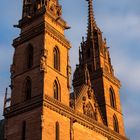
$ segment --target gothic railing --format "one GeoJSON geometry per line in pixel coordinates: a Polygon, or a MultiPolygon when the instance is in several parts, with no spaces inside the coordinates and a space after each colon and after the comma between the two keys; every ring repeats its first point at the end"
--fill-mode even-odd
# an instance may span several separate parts
{"type": "Polygon", "coordinates": [[[30,100],[25,101],[12,106],[11,106],[4,108],[4,116],[9,115],[15,112],[18,112],[23,110],[32,108],[37,106],[41,104],[42,99],[42,95],[38,95],[40,96],[36,96],[34,97],[30,100]]]}

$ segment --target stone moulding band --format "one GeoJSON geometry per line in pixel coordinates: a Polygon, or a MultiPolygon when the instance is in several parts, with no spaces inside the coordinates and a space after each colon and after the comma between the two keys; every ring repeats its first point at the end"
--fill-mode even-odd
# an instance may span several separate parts
{"type": "Polygon", "coordinates": [[[11,106],[5,109],[4,112],[4,116],[8,118],[9,117],[14,116],[18,114],[25,113],[23,112],[29,111],[37,107],[46,107],[68,118],[74,120],[78,123],[94,131],[103,135],[109,139],[110,140],[130,140],[125,137],[122,136],[110,129],[104,125],[101,124],[94,120],[79,112],[67,106],[56,100],[52,98],[47,95],[45,95],[44,100],[42,94],[31,99],[31,101],[25,104],[23,101],[23,104],[11,106]]]}
{"type": "Polygon", "coordinates": [[[43,105],[48,108],[59,113],[60,114],[68,118],[76,120],[76,122],[91,129],[92,130],[96,131],[96,132],[100,133],[106,137],[110,139],[111,138],[113,140],[130,140],[125,137],[124,137],[110,129],[104,125],[101,124],[92,119],[81,113],[69,107],[64,105],[58,101],[46,95],[45,94],[45,99],[43,105]]]}

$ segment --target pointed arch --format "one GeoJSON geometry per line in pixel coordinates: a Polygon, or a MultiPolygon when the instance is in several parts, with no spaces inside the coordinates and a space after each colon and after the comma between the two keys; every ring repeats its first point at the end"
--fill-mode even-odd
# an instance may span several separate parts
{"type": "Polygon", "coordinates": [[[119,133],[119,126],[117,117],[114,113],[113,119],[113,123],[114,131],[118,133],[119,133]]]}
{"type": "Polygon", "coordinates": [[[61,96],[60,89],[60,85],[58,80],[57,78],[54,82],[53,86],[54,98],[55,99],[59,101],[61,101],[61,96]]]}
{"type": "Polygon", "coordinates": [[[55,46],[53,50],[54,64],[54,68],[59,71],[60,71],[60,52],[57,46],[55,46]]]}
{"type": "Polygon", "coordinates": [[[110,86],[109,93],[110,99],[110,103],[111,107],[115,108],[116,110],[116,99],[114,89],[111,87],[110,86]]]}
{"type": "Polygon", "coordinates": [[[25,88],[24,86],[25,90],[23,91],[25,91],[24,96],[25,94],[24,98],[25,102],[26,100],[30,100],[32,95],[32,82],[30,77],[27,77],[25,80],[25,88]]]}
{"type": "Polygon", "coordinates": [[[27,67],[28,69],[32,67],[33,65],[33,58],[34,52],[33,47],[30,43],[27,47],[27,56],[26,54],[27,59],[26,57],[27,63],[27,67]]]}

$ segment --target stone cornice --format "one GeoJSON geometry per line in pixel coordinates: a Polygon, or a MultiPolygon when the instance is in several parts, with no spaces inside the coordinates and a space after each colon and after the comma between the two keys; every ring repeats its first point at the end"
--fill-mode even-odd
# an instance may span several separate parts
{"type": "Polygon", "coordinates": [[[8,107],[4,109],[4,114],[3,114],[5,118],[7,118],[20,114],[24,113],[38,107],[41,107],[42,105],[42,97],[43,99],[42,95],[40,95],[35,97],[34,97],[30,100],[22,102],[18,104],[8,107]]]}
{"type": "Polygon", "coordinates": [[[60,17],[59,17],[58,21],[56,18],[56,16],[54,16],[48,11],[46,11],[46,16],[47,16],[52,19],[52,20],[57,21],[57,22],[59,26],[63,28],[63,29],[67,29],[68,27],[66,22],[60,17]]]}
{"type": "Polygon", "coordinates": [[[64,29],[67,29],[68,27],[66,21],[64,21],[60,16],[59,19],[56,19],[57,17],[53,15],[48,11],[47,11],[45,6],[42,7],[42,8],[38,10],[36,14],[31,16],[32,17],[27,17],[27,16],[23,18],[20,20],[19,19],[19,23],[18,27],[21,28],[26,25],[30,22],[33,22],[38,18],[42,16],[45,16],[43,17],[47,16],[48,19],[48,17],[55,21],[57,21],[57,22],[59,25],[60,26],[64,29]]]}
{"type": "Polygon", "coordinates": [[[18,27],[21,28],[22,28],[27,25],[28,25],[30,21],[30,23],[33,22],[38,18],[44,15],[46,11],[46,8],[43,6],[42,8],[38,10],[36,14],[28,17],[28,16],[25,17],[20,20],[19,21],[18,27]]]}
{"type": "Polygon", "coordinates": [[[103,76],[113,83],[119,88],[121,87],[121,84],[119,80],[114,76],[105,71],[103,71],[103,76]]]}
{"type": "Polygon", "coordinates": [[[34,27],[33,27],[27,31],[26,31],[22,33],[21,33],[19,37],[13,40],[13,45],[15,48],[19,46],[21,44],[37,36],[42,33],[44,33],[45,29],[45,23],[43,22],[38,25],[34,27]]]}
{"type": "Polygon", "coordinates": [[[67,78],[67,76],[62,73],[62,72],[57,70],[51,66],[49,65],[46,66],[48,67],[54,71],[58,74],[62,76],[63,78],[67,78]]]}
{"type": "Polygon", "coordinates": [[[23,71],[19,73],[15,73],[12,78],[13,80],[13,78],[17,78],[19,76],[23,75],[27,73],[29,73],[33,70],[40,67],[40,65],[36,65],[36,66],[31,67],[33,68],[23,70],[23,71]]]}
{"type": "Polygon", "coordinates": [[[64,35],[59,32],[54,28],[46,22],[45,24],[46,28],[45,27],[45,32],[50,35],[50,36],[56,40],[61,44],[67,48],[70,49],[71,48],[70,43],[65,37],[64,35]]]}
{"type": "Polygon", "coordinates": [[[101,68],[99,69],[98,70],[93,73],[95,74],[92,74],[93,79],[91,80],[99,79],[97,78],[104,77],[108,79],[108,80],[114,84],[119,88],[120,88],[121,84],[120,82],[116,77],[105,71],[101,68]]]}
{"type": "Polygon", "coordinates": [[[9,107],[4,110],[4,114],[5,118],[8,118],[19,114],[24,113],[38,107],[46,107],[70,119],[76,120],[74,121],[96,132],[101,134],[109,139],[114,140],[128,140],[127,138],[117,133],[110,129],[106,126],[102,124],[98,123],[98,122],[75,110],[69,107],[54,99],[46,95],[45,96],[44,100],[42,95],[34,97],[29,101],[23,102],[19,104],[12,106],[9,107]]]}
{"type": "Polygon", "coordinates": [[[107,104],[100,104],[100,107],[108,106],[109,107],[116,112],[123,116],[122,112],[118,111],[117,109],[112,107],[111,105],[107,104]]]}
{"type": "Polygon", "coordinates": [[[24,32],[20,34],[20,36],[18,38],[14,39],[13,44],[13,45],[15,48],[19,46],[21,44],[39,35],[40,34],[44,34],[45,36],[45,32],[50,35],[50,36],[56,40],[64,46],[69,49],[71,48],[70,43],[65,37],[64,35],[60,33],[50,25],[46,22],[46,23],[44,22],[42,22],[38,25],[33,27],[27,31],[24,32]]]}

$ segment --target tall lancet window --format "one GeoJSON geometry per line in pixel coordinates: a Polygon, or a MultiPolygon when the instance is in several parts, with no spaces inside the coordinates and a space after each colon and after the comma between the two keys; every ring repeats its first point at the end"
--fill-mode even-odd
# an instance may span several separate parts
{"type": "Polygon", "coordinates": [[[60,71],[60,53],[58,48],[56,46],[53,51],[54,61],[54,67],[56,70],[60,71]]]}
{"type": "Polygon", "coordinates": [[[113,123],[114,131],[118,133],[119,133],[119,127],[118,120],[115,114],[113,117],[113,123]]]}
{"type": "Polygon", "coordinates": [[[32,67],[33,65],[33,47],[30,43],[27,48],[27,67],[28,69],[32,67]]]}
{"type": "Polygon", "coordinates": [[[55,79],[53,87],[54,95],[54,99],[61,101],[59,100],[61,100],[60,97],[61,99],[60,94],[60,89],[59,84],[55,79]]]}
{"type": "Polygon", "coordinates": [[[114,89],[112,87],[109,89],[110,99],[110,103],[111,107],[116,108],[116,101],[114,89]]]}
{"type": "Polygon", "coordinates": [[[56,122],[55,127],[56,131],[55,129],[55,140],[60,140],[60,127],[59,122],[56,122]]]}
{"type": "Polygon", "coordinates": [[[30,78],[28,77],[26,78],[25,87],[25,100],[30,100],[32,95],[32,83],[30,78]]]}

